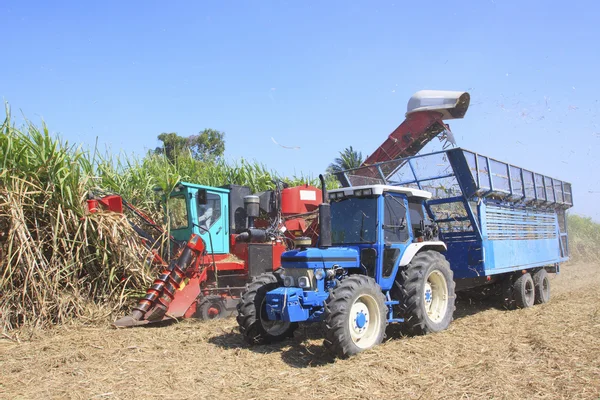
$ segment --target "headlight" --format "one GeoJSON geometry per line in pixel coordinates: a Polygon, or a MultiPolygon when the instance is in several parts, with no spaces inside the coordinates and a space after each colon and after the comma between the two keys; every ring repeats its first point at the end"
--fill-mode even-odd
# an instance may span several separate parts
{"type": "Polygon", "coordinates": [[[354,190],[354,195],[359,197],[362,196],[369,196],[373,193],[371,188],[367,189],[362,189],[354,190]]]}
{"type": "Polygon", "coordinates": [[[283,282],[285,287],[290,287],[294,286],[294,278],[291,276],[283,276],[283,282]]]}
{"type": "Polygon", "coordinates": [[[298,278],[298,286],[301,288],[310,288],[310,281],[308,277],[304,276],[298,278]]]}
{"type": "Polygon", "coordinates": [[[325,271],[322,269],[317,269],[315,272],[315,278],[318,280],[320,280],[324,278],[325,276],[325,271]]]}

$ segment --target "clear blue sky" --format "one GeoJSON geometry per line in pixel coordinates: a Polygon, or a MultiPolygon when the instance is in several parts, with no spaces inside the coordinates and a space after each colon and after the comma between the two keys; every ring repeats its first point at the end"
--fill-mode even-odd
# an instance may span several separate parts
{"type": "Polygon", "coordinates": [[[495,0],[406,2],[398,1],[184,1],[164,2],[143,1],[63,2],[0,0],[3,42],[0,69],[0,97],[9,102],[15,115],[21,112],[36,123],[44,119],[52,131],[71,141],[93,147],[96,140],[116,151],[141,154],[157,145],[156,136],[163,131],[189,135],[208,127],[226,132],[226,157],[254,159],[284,174],[319,174],[343,147],[351,145],[369,155],[403,119],[408,98],[419,89],[469,90],[473,102],[465,120],[451,123],[459,145],[573,183],[575,204],[573,211],[600,220],[600,82],[598,75],[600,60],[600,3],[593,1],[516,1],[495,0]],[[300,150],[279,147],[271,138],[284,146],[300,146],[300,150]]]}

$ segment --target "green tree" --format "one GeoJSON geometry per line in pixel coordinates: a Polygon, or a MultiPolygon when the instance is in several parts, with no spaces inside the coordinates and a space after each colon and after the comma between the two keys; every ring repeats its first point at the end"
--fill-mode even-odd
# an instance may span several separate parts
{"type": "Polygon", "coordinates": [[[187,138],[179,136],[178,134],[173,132],[174,133],[162,133],[158,136],[158,140],[162,141],[162,146],[157,147],[154,152],[157,154],[165,154],[169,160],[174,161],[176,157],[180,155],[187,147],[187,138]]]}
{"type": "Polygon", "coordinates": [[[206,129],[196,135],[192,135],[188,137],[179,136],[177,133],[161,133],[157,138],[162,142],[162,146],[157,147],[154,152],[156,154],[165,154],[170,161],[174,161],[178,156],[190,154],[192,158],[199,160],[205,160],[211,158],[216,158],[223,155],[225,148],[224,133],[213,129],[206,129]]]}
{"type": "Polygon", "coordinates": [[[340,156],[335,158],[333,163],[331,163],[327,169],[327,172],[332,174],[338,172],[349,169],[360,167],[363,161],[362,153],[355,150],[351,146],[338,153],[340,156]]]}
{"type": "Polygon", "coordinates": [[[196,159],[203,160],[212,157],[219,157],[223,155],[225,148],[224,133],[213,129],[206,129],[197,135],[193,135],[188,138],[188,144],[191,154],[196,159]]]}

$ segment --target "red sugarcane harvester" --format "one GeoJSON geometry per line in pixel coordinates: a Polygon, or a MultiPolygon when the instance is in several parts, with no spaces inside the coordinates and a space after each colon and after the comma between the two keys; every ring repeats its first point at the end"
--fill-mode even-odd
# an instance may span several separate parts
{"type": "Polygon", "coordinates": [[[130,315],[116,321],[114,325],[120,327],[140,325],[169,319],[195,317],[205,319],[221,318],[230,315],[234,311],[240,292],[253,277],[278,268],[281,253],[294,246],[294,239],[300,237],[315,245],[317,237],[317,228],[316,212],[321,194],[320,189],[306,185],[291,188],[280,182],[275,182],[275,190],[252,194],[248,187],[233,185],[218,188],[180,182],[165,201],[165,209],[169,217],[171,257],[160,252],[160,238],[166,235],[163,229],[144,213],[134,207],[120,196],[94,193],[89,195],[88,208],[91,213],[101,210],[126,213],[128,220],[142,241],[152,253],[151,262],[162,271],[130,315]]]}

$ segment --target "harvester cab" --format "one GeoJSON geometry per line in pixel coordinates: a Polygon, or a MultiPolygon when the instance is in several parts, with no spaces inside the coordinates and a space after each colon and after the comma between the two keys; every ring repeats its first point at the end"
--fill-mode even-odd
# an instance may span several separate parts
{"type": "Polygon", "coordinates": [[[237,252],[236,247],[238,243],[262,243],[277,239],[285,242],[288,247],[293,247],[295,237],[309,238],[314,245],[318,236],[318,222],[316,213],[321,193],[320,189],[307,185],[288,188],[283,182],[275,181],[275,189],[253,194],[249,187],[237,185],[227,185],[220,187],[213,187],[181,182],[176,186],[165,203],[165,212],[168,216],[170,232],[174,239],[185,242],[192,234],[199,235],[205,243],[207,252],[216,255],[228,254],[237,252]]]}
{"type": "Polygon", "coordinates": [[[192,234],[197,234],[204,240],[208,252],[216,254],[224,254],[229,253],[229,232],[227,212],[229,208],[230,189],[210,187],[181,182],[173,190],[165,204],[165,209],[168,219],[171,234],[176,240],[187,241],[192,234]]]}

